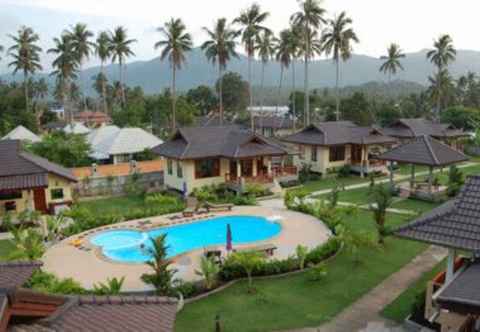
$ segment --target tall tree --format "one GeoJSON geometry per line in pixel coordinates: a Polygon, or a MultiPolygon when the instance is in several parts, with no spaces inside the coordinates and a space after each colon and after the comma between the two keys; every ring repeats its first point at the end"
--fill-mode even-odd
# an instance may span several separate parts
{"type": "MultiPolygon", "coordinates": [[[[249,95],[249,106],[253,107],[252,79],[252,61],[255,55],[255,42],[259,37],[260,33],[266,31],[270,32],[270,30],[265,26],[263,24],[270,14],[267,12],[263,12],[258,4],[254,3],[248,8],[242,11],[239,17],[234,20],[234,24],[238,24],[242,27],[241,32],[241,39],[248,57],[248,69],[249,95]]],[[[251,117],[252,129],[253,131],[253,113],[251,113],[251,117]]]]}
{"type": "Polygon", "coordinates": [[[29,27],[23,26],[17,33],[17,35],[10,35],[10,37],[14,43],[9,49],[9,55],[14,59],[8,66],[13,68],[13,74],[15,74],[19,71],[23,72],[24,80],[23,82],[24,88],[26,110],[29,111],[29,98],[28,83],[29,75],[34,74],[37,70],[41,70],[43,68],[40,64],[40,53],[43,50],[37,44],[39,41],[39,35],[35,33],[33,29],[29,27]]]}
{"type": "Polygon", "coordinates": [[[223,73],[227,66],[228,61],[233,57],[239,57],[235,50],[236,46],[236,39],[240,33],[232,29],[225,18],[220,18],[215,22],[213,30],[211,30],[205,27],[203,29],[207,34],[209,39],[202,44],[201,49],[205,52],[206,58],[214,64],[218,64],[219,78],[218,86],[219,104],[220,124],[223,124],[224,117],[223,100],[223,73]]]}
{"type": "Polygon", "coordinates": [[[379,71],[387,75],[388,75],[388,82],[391,83],[392,76],[396,74],[400,70],[404,71],[404,68],[400,61],[401,59],[407,57],[403,52],[398,44],[393,43],[388,47],[386,56],[381,56],[380,60],[385,60],[380,67],[379,71]]]}
{"type": "Polygon", "coordinates": [[[114,64],[117,60],[119,64],[119,76],[122,105],[124,108],[126,105],[126,97],[124,83],[124,66],[126,59],[130,56],[135,55],[131,48],[131,45],[136,42],[136,39],[128,39],[127,31],[124,27],[120,26],[116,28],[110,34],[110,39],[112,54],[112,61],[114,64]]]}
{"type": "Polygon", "coordinates": [[[180,70],[182,68],[182,64],[186,62],[185,53],[192,50],[192,36],[186,31],[186,27],[180,18],[174,19],[173,17],[169,22],[165,23],[165,26],[157,29],[163,36],[163,39],[154,44],[155,49],[162,48],[161,56],[160,58],[163,62],[167,57],[172,69],[172,120],[172,132],[174,132],[176,128],[176,70],[180,70]]]}
{"type": "Polygon", "coordinates": [[[78,23],[74,26],[70,28],[72,29],[65,32],[71,36],[73,49],[79,64],[80,77],[81,83],[81,91],[84,97],[83,100],[83,109],[86,110],[86,103],[85,82],[82,71],[84,62],[88,60],[92,51],[95,46],[95,44],[89,40],[95,35],[87,28],[86,24],[78,23]]]}
{"type": "Polygon", "coordinates": [[[106,84],[107,83],[105,69],[105,64],[112,56],[112,45],[109,36],[108,32],[104,31],[97,36],[95,47],[95,52],[97,56],[101,61],[100,72],[102,80],[100,80],[101,86],[101,90],[103,107],[104,113],[108,113],[107,95],[106,84]]]}
{"type": "Polygon", "coordinates": [[[62,100],[63,105],[69,121],[71,124],[73,120],[73,115],[72,110],[69,106],[69,102],[70,98],[72,81],[77,77],[76,75],[78,67],[78,61],[75,53],[71,36],[67,34],[62,34],[61,38],[54,38],[54,42],[55,46],[47,51],[47,53],[53,54],[57,57],[53,61],[52,65],[55,70],[50,74],[56,76],[57,84],[57,92],[61,94],[60,96],[62,100]]]}
{"type": "Polygon", "coordinates": [[[452,104],[455,98],[455,88],[453,79],[447,70],[445,69],[440,72],[435,74],[433,77],[429,77],[430,86],[428,92],[433,103],[434,103],[440,107],[444,107],[449,105],[447,104],[452,104]]]}
{"type": "Polygon", "coordinates": [[[292,61],[291,44],[291,38],[293,37],[290,30],[287,29],[280,32],[280,36],[276,48],[276,59],[280,64],[281,69],[280,74],[280,78],[278,92],[277,107],[277,111],[279,106],[281,96],[281,92],[283,80],[283,75],[285,70],[288,69],[292,61]]]}
{"type": "Polygon", "coordinates": [[[265,29],[259,36],[257,40],[255,48],[259,56],[262,63],[261,82],[261,89],[262,93],[261,106],[263,109],[264,105],[264,99],[265,92],[263,91],[264,87],[265,68],[269,61],[274,57],[275,53],[276,46],[277,40],[271,31],[265,29]]]}
{"type": "MultiPolygon", "coordinates": [[[[437,67],[437,78],[440,78],[444,70],[447,70],[448,65],[456,59],[456,51],[453,45],[452,38],[447,34],[438,37],[440,38],[434,42],[434,49],[430,50],[426,55],[427,59],[437,67]]],[[[442,94],[441,79],[436,79],[437,87],[438,92],[439,96],[437,99],[436,108],[436,112],[435,117],[438,122],[440,117],[441,99],[442,99],[440,95],[442,94]]]]}
{"type": "Polygon", "coordinates": [[[296,129],[296,122],[297,118],[296,105],[296,74],[295,63],[296,59],[300,56],[300,52],[302,44],[301,41],[301,29],[294,25],[291,25],[290,30],[291,37],[289,41],[290,41],[290,50],[292,58],[291,66],[292,70],[292,89],[293,93],[292,104],[292,117],[293,121],[292,122],[294,132],[296,129]]]}
{"type": "Polygon", "coordinates": [[[309,86],[309,62],[312,57],[312,47],[314,38],[317,31],[321,26],[321,25],[326,23],[326,19],[324,17],[326,13],[325,9],[321,7],[321,0],[305,0],[299,2],[301,10],[291,16],[291,22],[299,27],[302,32],[303,41],[302,43],[304,59],[304,71],[305,69],[304,77],[305,101],[304,103],[305,125],[309,125],[310,121],[310,109],[309,86]]]}
{"type": "Polygon", "coordinates": [[[340,60],[345,61],[351,58],[352,52],[352,42],[358,43],[359,39],[351,26],[353,22],[352,19],[347,16],[346,12],[342,12],[341,14],[333,19],[328,20],[327,27],[322,37],[322,43],[327,56],[331,55],[336,65],[336,83],[335,87],[336,99],[336,119],[338,122],[340,115],[339,76],[340,60]]]}

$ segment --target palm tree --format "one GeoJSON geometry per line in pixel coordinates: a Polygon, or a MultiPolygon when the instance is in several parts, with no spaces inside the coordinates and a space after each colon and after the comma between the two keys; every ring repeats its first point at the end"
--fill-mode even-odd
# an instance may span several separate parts
{"type": "Polygon", "coordinates": [[[388,75],[388,82],[391,83],[391,77],[396,74],[400,70],[405,70],[400,61],[400,59],[407,57],[403,52],[398,44],[391,43],[387,50],[387,55],[380,58],[381,60],[385,60],[380,67],[379,71],[383,73],[388,75]]]}
{"type": "MultiPolygon", "coordinates": [[[[112,54],[112,47],[108,33],[109,32],[103,31],[98,36],[96,40],[95,52],[98,57],[101,61],[100,72],[103,78],[106,78],[105,69],[105,63],[111,58],[112,54]]],[[[106,84],[106,80],[102,78],[101,82],[102,99],[103,105],[104,113],[108,113],[107,98],[106,84]]]]}
{"type": "MultiPolygon", "coordinates": [[[[242,37],[241,38],[245,48],[248,58],[248,71],[249,93],[249,106],[253,107],[252,79],[252,63],[255,53],[255,42],[259,37],[260,33],[267,31],[271,32],[268,28],[263,25],[264,21],[268,18],[269,14],[268,12],[263,12],[258,4],[254,3],[248,8],[242,11],[239,17],[235,19],[233,23],[242,26],[241,33],[242,37]]],[[[251,116],[252,122],[253,125],[253,116],[251,116]]]]}
{"type": "MultiPolygon", "coordinates": [[[[263,91],[264,85],[265,67],[275,54],[277,40],[271,31],[265,29],[259,36],[256,43],[255,50],[257,51],[262,63],[261,82],[262,99],[261,100],[261,110],[264,106],[264,96],[265,92],[263,91]]],[[[253,116],[252,119],[253,124],[253,116]]],[[[252,130],[254,129],[252,126],[252,130]]]]}
{"type": "Polygon", "coordinates": [[[137,39],[128,39],[127,35],[127,31],[124,27],[120,26],[116,28],[110,34],[110,39],[112,55],[112,61],[114,64],[117,60],[119,64],[119,76],[121,91],[122,105],[125,106],[126,104],[126,100],[124,84],[124,63],[127,57],[135,55],[131,48],[131,44],[135,43],[137,39]]]}
{"type": "Polygon", "coordinates": [[[64,33],[60,38],[54,38],[55,47],[48,50],[47,53],[55,54],[56,56],[52,64],[52,65],[55,70],[50,74],[56,76],[57,82],[60,89],[62,99],[66,114],[68,114],[68,120],[71,124],[73,120],[72,110],[68,106],[69,100],[70,98],[72,81],[76,78],[76,74],[78,67],[77,57],[75,53],[71,36],[64,33]]]}
{"type": "Polygon", "coordinates": [[[455,89],[453,79],[446,68],[440,72],[428,78],[430,83],[430,88],[429,86],[428,92],[432,101],[440,107],[445,105],[449,99],[450,101],[455,89]]]}
{"type": "MultiPolygon", "coordinates": [[[[449,64],[455,60],[456,56],[456,51],[453,45],[452,38],[447,34],[438,37],[440,38],[434,42],[434,49],[429,51],[426,56],[428,60],[434,64],[437,68],[437,77],[440,77],[441,73],[447,68],[449,64]]],[[[436,111],[436,117],[437,121],[439,120],[440,108],[441,97],[437,98],[436,111]]],[[[438,94],[442,94],[441,86],[437,85],[438,94]]],[[[436,80],[436,83],[440,84],[441,80],[436,80]]]]}
{"type": "Polygon", "coordinates": [[[292,72],[292,89],[293,93],[292,104],[292,116],[293,120],[292,122],[294,132],[296,129],[296,79],[295,60],[299,57],[301,48],[301,31],[297,26],[291,25],[290,31],[292,38],[290,38],[290,49],[292,60],[291,64],[292,72]]]}
{"type": "Polygon", "coordinates": [[[200,270],[195,270],[195,274],[204,278],[205,288],[208,290],[212,288],[215,284],[217,280],[218,274],[220,271],[220,267],[212,258],[208,258],[202,255],[200,263],[200,270]]]}
{"type": "Polygon", "coordinates": [[[168,57],[172,70],[172,132],[174,132],[176,127],[176,69],[181,70],[182,64],[186,61],[185,57],[185,53],[192,50],[192,38],[190,34],[186,32],[186,27],[180,18],[172,19],[164,25],[166,26],[156,29],[165,37],[154,45],[155,49],[163,48],[160,59],[163,60],[168,57]]]}
{"type": "Polygon", "coordinates": [[[370,199],[371,199],[370,209],[372,210],[374,219],[376,223],[378,234],[378,240],[379,244],[384,244],[384,238],[386,234],[386,230],[385,228],[387,209],[390,208],[393,203],[393,198],[391,192],[391,187],[382,184],[375,186],[372,190],[370,199]]]}
{"type": "Polygon", "coordinates": [[[84,95],[83,104],[83,108],[86,109],[86,95],[84,89],[85,84],[82,71],[84,61],[89,59],[91,53],[95,45],[95,44],[89,40],[94,36],[93,32],[88,30],[86,24],[78,23],[72,27],[70,31],[65,32],[70,35],[72,39],[73,50],[76,55],[79,66],[80,74],[81,78],[82,94],[84,95]]]}
{"type": "Polygon", "coordinates": [[[312,48],[315,32],[319,29],[321,25],[326,23],[324,16],[326,14],[326,10],[322,8],[320,0],[305,0],[299,2],[300,7],[300,11],[291,16],[291,22],[302,30],[303,39],[302,45],[304,49],[303,52],[304,58],[305,74],[304,90],[305,88],[305,124],[309,126],[310,120],[310,111],[309,88],[309,61],[312,55],[312,48]]]}
{"type": "Polygon", "coordinates": [[[346,12],[342,12],[341,14],[333,19],[328,20],[328,26],[322,37],[322,43],[327,57],[331,54],[336,66],[336,84],[335,88],[336,96],[336,120],[339,121],[340,111],[339,84],[339,72],[340,60],[345,61],[351,58],[352,50],[352,42],[358,43],[359,40],[351,25],[353,23],[352,19],[347,16],[346,12]]]}
{"type": "Polygon", "coordinates": [[[228,62],[233,57],[239,57],[235,50],[236,44],[236,39],[240,33],[232,29],[225,18],[220,18],[215,23],[212,31],[205,27],[203,29],[208,35],[209,39],[202,44],[201,49],[205,52],[206,58],[214,64],[218,64],[219,76],[219,92],[219,103],[220,123],[222,126],[224,117],[223,102],[223,72],[226,68],[228,62]]]}
{"type": "Polygon", "coordinates": [[[292,61],[291,44],[291,38],[293,38],[291,31],[287,29],[280,32],[280,37],[277,44],[276,49],[276,59],[280,64],[281,69],[280,74],[280,80],[278,93],[277,106],[278,111],[279,102],[281,95],[281,91],[282,87],[284,70],[289,68],[292,61]]]}
{"type": "Polygon", "coordinates": [[[14,60],[7,66],[14,67],[13,74],[15,74],[19,71],[23,71],[24,81],[24,89],[26,110],[29,111],[29,97],[28,86],[29,74],[34,74],[37,70],[41,70],[43,68],[40,64],[40,57],[39,53],[43,50],[36,44],[39,40],[39,36],[29,27],[24,26],[18,31],[17,35],[10,35],[10,38],[14,41],[14,45],[9,48],[9,54],[14,60]]]}

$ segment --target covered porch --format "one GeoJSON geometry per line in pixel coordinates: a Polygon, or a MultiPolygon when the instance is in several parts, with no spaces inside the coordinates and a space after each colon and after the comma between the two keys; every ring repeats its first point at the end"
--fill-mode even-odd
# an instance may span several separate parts
{"type": "Polygon", "coordinates": [[[353,144],[351,147],[351,167],[352,171],[358,174],[362,177],[364,177],[372,173],[388,173],[387,162],[383,160],[376,159],[376,155],[377,156],[382,153],[386,150],[386,146],[381,146],[377,144],[372,145],[366,144],[353,144]]]}

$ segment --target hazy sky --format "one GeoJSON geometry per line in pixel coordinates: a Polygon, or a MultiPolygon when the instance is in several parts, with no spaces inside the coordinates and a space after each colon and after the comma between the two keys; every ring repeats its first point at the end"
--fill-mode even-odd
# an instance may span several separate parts
{"type": "MultiPolygon", "coordinates": [[[[138,39],[138,43],[133,46],[137,56],[129,61],[150,59],[157,55],[152,46],[159,36],[155,29],[171,17],[181,17],[194,37],[195,45],[199,45],[204,39],[203,26],[211,26],[216,18],[223,17],[233,19],[243,9],[252,3],[253,0],[80,0],[0,0],[0,44],[8,47],[11,43],[6,35],[14,32],[22,25],[32,26],[40,35],[42,47],[46,49],[52,46],[51,38],[60,34],[63,29],[78,22],[86,22],[91,30],[97,31],[122,25],[128,28],[130,37],[138,39]]],[[[434,39],[443,33],[449,33],[453,38],[456,47],[460,49],[473,49],[480,50],[480,40],[475,26],[480,10],[480,1],[476,0],[335,0],[326,0],[324,4],[330,17],[344,10],[354,19],[354,27],[362,42],[354,48],[356,53],[378,56],[382,55],[389,42],[398,42],[405,52],[411,52],[430,47],[434,39]]],[[[271,13],[267,24],[276,32],[288,26],[289,16],[299,8],[296,0],[256,0],[263,8],[271,13]]],[[[51,57],[44,55],[41,60],[48,71],[51,57]]],[[[4,71],[8,58],[2,56],[0,72],[4,71]]],[[[89,65],[97,63],[92,60],[89,65]]]]}

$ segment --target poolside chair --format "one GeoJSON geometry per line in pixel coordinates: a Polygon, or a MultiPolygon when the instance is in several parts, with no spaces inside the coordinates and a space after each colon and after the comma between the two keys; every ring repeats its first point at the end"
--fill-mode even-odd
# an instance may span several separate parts
{"type": "Polygon", "coordinates": [[[186,202],[187,207],[186,208],[183,212],[183,217],[193,217],[194,213],[198,210],[198,200],[194,197],[187,197],[186,202]]]}
{"type": "Polygon", "coordinates": [[[206,202],[205,206],[208,212],[213,211],[231,211],[234,206],[233,204],[214,204],[210,202],[206,202]]]}

